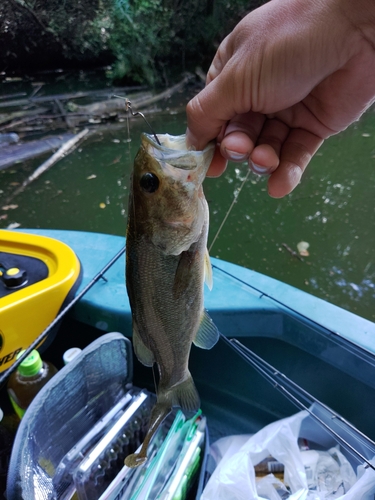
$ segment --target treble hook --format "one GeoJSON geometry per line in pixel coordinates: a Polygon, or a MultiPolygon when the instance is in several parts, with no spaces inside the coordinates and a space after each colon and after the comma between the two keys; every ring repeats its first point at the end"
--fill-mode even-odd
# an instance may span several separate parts
{"type": "Polygon", "coordinates": [[[125,100],[125,110],[130,112],[132,116],[136,116],[138,115],[142,117],[149,127],[155,139],[159,146],[161,146],[161,144],[156,134],[148,121],[144,115],[144,114],[138,111],[134,112],[132,108],[131,101],[127,98],[121,96],[115,95],[112,96],[118,98],[125,100]]]}

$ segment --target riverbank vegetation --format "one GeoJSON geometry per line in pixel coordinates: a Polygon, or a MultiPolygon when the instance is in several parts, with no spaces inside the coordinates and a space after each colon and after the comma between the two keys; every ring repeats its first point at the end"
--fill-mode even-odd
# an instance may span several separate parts
{"type": "Polygon", "coordinates": [[[98,66],[108,66],[108,78],[125,83],[145,83],[149,85],[170,85],[173,80],[178,80],[184,71],[193,69],[198,65],[206,69],[220,41],[246,13],[264,2],[260,0],[59,0],[5,0],[0,3],[0,71],[21,73],[46,69],[74,67],[83,68],[98,66]]]}

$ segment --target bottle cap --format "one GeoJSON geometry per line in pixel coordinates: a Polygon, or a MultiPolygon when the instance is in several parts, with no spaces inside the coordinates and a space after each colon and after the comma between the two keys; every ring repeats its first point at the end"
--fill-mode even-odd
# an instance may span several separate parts
{"type": "Polygon", "coordinates": [[[74,347],[69,349],[63,354],[63,360],[65,365],[72,361],[75,357],[79,355],[82,351],[80,348],[74,347]]]}
{"type": "MultiPolygon", "coordinates": [[[[18,368],[18,372],[23,376],[27,377],[31,377],[37,374],[41,369],[43,365],[43,362],[37,350],[32,350],[29,356],[22,362],[18,368]]],[[[17,359],[26,351],[23,350],[18,354],[17,359]]]]}

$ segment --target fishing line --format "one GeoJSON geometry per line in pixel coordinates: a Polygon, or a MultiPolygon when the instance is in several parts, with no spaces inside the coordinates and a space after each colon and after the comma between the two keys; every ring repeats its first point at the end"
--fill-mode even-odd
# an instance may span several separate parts
{"type": "Polygon", "coordinates": [[[294,404],[298,407],[306,410],[309,414],[314,419],[343,445],[348,451],[367,464],[367,466],[375,470],[375,466],[360,452],[318,416],[296,396],[292,393],[290,389],[294,390],[298,393],[302,394],[311,406],[311,401],[316,403],[329,412],[331,417],[339,420],[349,426],[352,431],[366,441],[367,446],[370,452],[372,452],[371,447],[375,446],[375,443],[357,429],[351,424],[338,414],[315,398],[302,388],[272,366],[236,339],[231,340],[220,334],[221,339],[229,346],[243,359],[255,369],[272,385],[282,393],[294,404]],[[290,385],[289,390],[274,377],[279,376],[284,378],[290,385]]]}
{"type": "MultiPolygon", "coordinates": [[[[128,148],[129,162],[131,165],[132,157],[131,153],[131,149],[130,142],[131,144],[130,129],[130,124],[129,115],[126,116],[127,129],[127,133],[128,137],[127,141],[128,143],[128,148]]],[[[130,192],[132,187],[131,172],[131,167],[129,170],[129,197],[131,194],[130,192]]],[[[128,216],[129,218],[129,213],[128,216]]]]}
{"type": "Polygon", "coordinates": [[[128,139],[127,137],[128,146],[129,158],[131,161],[131,151],[130,144],[131,140],[130,133],[130,128],[129,117],[127,114],[126,118],[127,128],[127,133],[128,139]]]}
{"type": "Polygon", "coordinates": [[[155,391],[156,396],[158,396],[158,388],[156,380],[155,371],[155,364],[153,364],[152,369],[153,378],[155,391]]]}
{"type": "Polygon", "coordinates": [[[217,232],[213,239],[213,240],[210,245],[208,251],[210,253],[212,248],[222,229],[235,204],[236,203],[240,193],[248,178],[251,172],[249,168],[247,172],[247,173],[240,187],[235,193],[233,200],[221,224],[219,227],[217,232]]]}
{"type": "Polygon", "coordinates": [[[32,343],[24,352],[0,377],[0,387],[5,381],[29,355],[33,349],[37,347],[41,341],[45,339],[51,330],[65,315],[92,287],[97,281],[102,278],[105,273],[125,252],[125,245],[102,269],[84,288],[56,317],[47,327],[32,343]]]}
{"type": "MultiPolygon", "coordinates": [[[[160,146],[161,144],[157,136],[153,130],[151,126],[145,117],[141,112],[133,112],[131,105],[131,103],[129,99],[114,95],[113,97],[117,97],[125,100],[125,107],[126,111],[130,111],[133,116],[140,115],[145,121],[149,127],[155,139],[160,146]]],[[[128,138],[129,158],[131,162],[131,151],[130,144],[131,140],[130,135],[130,130],[129,117],[127,114],[127,130],[128,138]]],[[[155,392],[157,396],[158,390],[156,381],[155,368],[155,364],[152,367],[152,372],[154,384],[155,392]]],[[[131,190],[133,186],[132,184],[131,175],[129,177],[129,196],[132,196],[131,190]]],[[[136,227],[135,207],[134,200],[133,196],[133,211],[134,225],[136,227]]],[[[151,351],[149,341],[147,346],[151,351]]],[[[129,213],[128,216],[129,218],[129,213]]]]}

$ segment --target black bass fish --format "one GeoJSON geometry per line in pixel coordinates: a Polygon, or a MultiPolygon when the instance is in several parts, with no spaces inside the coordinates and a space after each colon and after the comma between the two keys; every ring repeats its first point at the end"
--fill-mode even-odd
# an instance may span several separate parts
{"type": "Polygon", "coordinates": [[[160,375],[157,393],[157,402],[151,413],[149,429],[139,453],[129,455],[124,462],[128,467],[136,467],[147,461],[147,448],[150,440],[164,419],[174,407],[180,407],[185,412],[197,411],[200,406],[199,396],[188,368],[188,361],[192,342],[201,348],[210,349],[217,341],[220,334],[203,307],[203,293],[204,281],[212,287],[212,271],[206,246],[209,222],[208,206],[201,186],[214,153],[214,144],[208,145],[204,151],[190,151],[186,149],[185,136],[158,135],[160,146],[152,135],[143,134],[140,148],[134,162],[129,200],[126,252],[126,284],[132,312],[134,352],[141,363],[150,367],[157,363],[160,375]]]}

